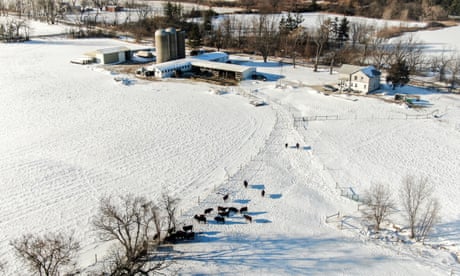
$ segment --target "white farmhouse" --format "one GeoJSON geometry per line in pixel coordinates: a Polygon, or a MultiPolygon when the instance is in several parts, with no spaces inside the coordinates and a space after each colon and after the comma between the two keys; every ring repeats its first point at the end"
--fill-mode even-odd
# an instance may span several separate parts
{"type": "Polygon", "coordinates": [[[349,88],[360,93],[365,94],[375,90],[380,87],[380,80],[381,72],[376,69],[372,66],[362,67],[351,65],[344,64],[339,70],[339,85],[343,88],[349,88]]]}

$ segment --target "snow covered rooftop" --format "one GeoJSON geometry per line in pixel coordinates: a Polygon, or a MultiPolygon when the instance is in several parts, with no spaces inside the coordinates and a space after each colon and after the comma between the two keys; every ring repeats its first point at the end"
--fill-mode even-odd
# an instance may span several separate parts
{"type": "Polygon", "coordinates": [[[192,58],[201,60],[212,61],[222,59],[228,59],[228,54],[224,52],[212,52],[210,53],[205,53],[200,55],[194,56],[192,58]]]}
{"type": "Polygon", "coordinates": [[[377,70],[374,66],[367,66],[369,67],[362,68],[361,71],[370,78],[379,77],[380,77],[381,73],[381,72],[377,70]]]}
{"type": "Polygon", "coordinates": [[[363,67],[348,64],[344,64],[339,68],[338,72],[341,74],[345,74],[349,75],[358,71],[363,67]]]}
{"type": "Polygon", "coordinates": [[[179,65],[189,64],[192,60],[189,58],[183,58],[181,59],[173,60],[157,64],[155,64],[149,67],[153,69],[156,68],[160,70],[167,69],[172,67],[181,66],[179,65]]]}
{"type": "Polygon", "coordinates": [[[229,71],[238,72],[242,73],[247,71],[248,70],[253,70],[256,68],[254,67],[247,66],[232,64],[219,62],[215,62],[202,60],[196,60],[196,59],[191,61],[192,65],[196,66],[209,68],[212,69],[229,71]]]}

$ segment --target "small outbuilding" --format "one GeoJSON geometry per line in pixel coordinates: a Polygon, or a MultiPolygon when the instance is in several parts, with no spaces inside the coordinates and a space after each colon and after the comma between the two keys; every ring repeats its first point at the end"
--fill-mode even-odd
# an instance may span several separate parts
{"type": "Polygon", "coordinates": [[[365,94],[373,91],[380,88],[380,82],[381,72],[377,70],[374,66],[361,67],[352,65],[344,64],[339,70],[339,86],[343,89],[349,88],[351,90],[365,94]]]}
{"type": "Polygon", "coordinates": [[[109,48],[99,49],[93,52],[88,53],[85,55],[92,57],[96,60],[97,63],[104,64],[108,64],[121,63],[126,62],[126,61],[131,59],[131,50],[127,47],[121,46],[119,47],[109,48]]]}

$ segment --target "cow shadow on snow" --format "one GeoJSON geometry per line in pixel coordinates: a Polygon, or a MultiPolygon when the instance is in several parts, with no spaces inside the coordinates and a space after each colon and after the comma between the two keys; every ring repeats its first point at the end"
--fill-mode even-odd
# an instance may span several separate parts
{"type": "Polygon", "coordinates": [[[253,189],[262,190],[266,189],[265,188],[265,185],[263,184],[253,184],[249,186],[253,189]]]}
{"type": "Polygon", "coordinates": [[[247,204],[252,200],[246,199],[237,199],[233,201],[234,203],[243,204],[247,204]]]}

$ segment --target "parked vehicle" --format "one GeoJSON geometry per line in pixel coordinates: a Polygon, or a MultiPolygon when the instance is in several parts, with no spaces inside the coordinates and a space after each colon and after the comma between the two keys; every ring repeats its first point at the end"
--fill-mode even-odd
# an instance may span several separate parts
{"type": "Polygon", "coordinates": [[[259,80],[266,81],[267,79],[265,75],[258,73],[254,74],[252,76],[253,81],[254,80],[259,80]]]}
{"type": "Polygon", "coordinates": [[[338,90],[337,88],[331,85],[327,85],[327,84],[323,86],[323,88],[325,91],[329,91],[334,92],[338,90]]]}

